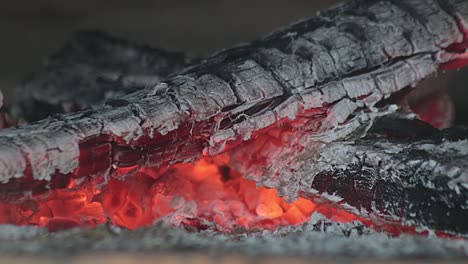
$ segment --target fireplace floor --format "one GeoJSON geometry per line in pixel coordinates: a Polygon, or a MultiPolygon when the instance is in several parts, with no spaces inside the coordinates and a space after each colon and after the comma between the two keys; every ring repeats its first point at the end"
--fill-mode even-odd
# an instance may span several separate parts
{"type": "MultiPolygon", "coordinates": [[[[107,261],[118,259],[118,263],[135,263],[147,259],[153,260],[158,259],[171,261],[167,263],[208,263],[221,258],[226,263],[247,263],[259,258],[264,259],[290,258],[299,263],[324,259],[329,261],[339,258],[351,258],[357,261],[364,259],[407,260],[429,260],[460,259],[468,257],[468,241],[461,239],[443,239],[435,236],[403,235],[396,238],[366,228],[358,222],[344,224],[332,223],[317,213],[309,222],[301,226],[282,228],[274,232],[263,231],[246,233],[240,230],[235,234],[228,235],[208,230],[202,232],[172,228],[160,223],[150,228],[133,231],[103,225],[93,229],[74,229],[50,234],[44,229],[25,226],[21,227],[6,225],[0,225],[0,254],[11,256],[7,259],[28,263],[35,258],[49,260],[66,258],[72,260],[66,263],[85,263],[85,261],[95,259],[107,261]],[[123,254],[122,258],[116,257],[114,253],[123,254]],[[198,257],[186,257],[194,255],[198,257]]],[[[3,258],[0,263],[7,260],[3,258]]]]}
{"type": "MultiPolygon", "coordinates": [[[[143,264],[158,263],[177,264],[181,263],[190,264],[239,264],[256,263],[261,264],[280,263],[301,264],[305,263],[314,264],[322,263],[326,264],[331,263],[349,263],[349,259],[339,258],[327,258],[319,257],[315,258],[295,257],[288,257],[266,256],[256,257],[232,255],[230,256],[214,257],[202,254],[183,254],[179,255],[171,254],[164,255],[144,254],[125,254],[117,253],[115,254],[106,254],[78,256],[65,259],[61,258],[43,257],[35,258],[24,256],[19,257],[10,256],[0,258],[0,264],[7,264],[12,263],[27,264],[31,263],[38,264],[57,264],[61,263],[78,264],[98,263],[105,264],[143,264]]],[[[381,264],[387,264],[402,263],[401,261],[387,260],[378,260],[370,258],[372,259],[362,259],[351,262],[356,264],[363,263],[375,263],[376,260],[381,264]]],[[[423,259],[411,259],[403,263],[428,263],[428,261],[423,259]]],[[[440,263],[445,263],[444,261],[432,260],[429,263],[435,264],[440,263]]],[[[449,263],[466,263],[462,261],[452,261],[449,263]]]]}

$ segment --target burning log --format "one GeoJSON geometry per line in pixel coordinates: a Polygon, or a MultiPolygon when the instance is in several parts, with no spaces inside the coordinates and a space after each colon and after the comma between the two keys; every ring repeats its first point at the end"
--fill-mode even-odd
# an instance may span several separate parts
{"type": "MultiPolygon", "coordinates": [[[[466,214],[466,149],[444,148],[435,156],[424,153],[424,137],[415,137],[413,144],[402,143],[371,131],[368,137],[361,139],[372,127],[389,129],[393,127],[374,124],[375,120],[394,113],[399,109],[394,99],[439,68],[461,67],[466,61],[468,3],[461,1],[350,1],[311,19],[290,26],[253,43],[224,51],[153,86],[110,101],[103,106],[91,110],[53,117],[21,128],[0,130],[0,180],[5,183],[1,189],[2,200],[16,204],[13,211],[24,210],[24,223],[48,224],[62,218],[62,225],[74,225],[77,220],[63,217],[64,212],[35,218],[42,209],[39,196],[51,190],[46,196],[53,204],[76,191],[90,203],[80,209],[94,216],[90,222],[101,223],[109,216],[114,223],[131,228],[147,225],[173,209],[164,207],[192,197],[183,193],[184,188],[202,190],[199,194],[212,194],[212,189],[203,187],[207,175],[216,175],[217,190],[226,191],[232,178],[236,179],[236,186],[250,185],[241,180],[245,177],[277,189],[280,195],[293,199],[301,196],[320,202],[326,200],[360,215],[374,215],[383,219],[463,236],[468,233],[462,222],[446,221],[443,214],[452,214],[463,219],[466,214]],[[157,213],[145,211],[141,192],[159,196],[146,204],[157,208],[157,213]],[[433,208],[420,206],[422,192],[431,196],[433,208]],[[459,170],[442,157],[449,154],[460,163],[459,170]],[[425,174],[443,166],[454,170],[436,171],[436,181],[425,174]],[[199,160],[196,167],[185,167],[184,163],[199,160]],[[175,180],[190,173],[190,180],[175,180]],[[412,157],[413,150],[420,150],[421,156],[412,157]],[[422,166],[425,157],[430,164],[422,166]],[[122,203],[121,197],[132,197],[122,203]],[[329,153],[342,155],[319,156],[329,153]]],[[[234,217],[242,215],[244,210],[253,211],[263,221],[234,222],[245,227],[259,227],[300,221],[302,216],[310,215],[315,205],[302,197],[297,204],[281,206],[285,201],[264,190],[255,195],[255,206],[231,203],[229,209],[234,217]]],[[[202,226],[192,216],[200,216],[179,204],[186,220],[193,220],[191,225],[202,226]]],[[[429,143],[436,148],[438,141],[429,137],[429,143]]],[[[244,194],[237,202],[248,200],[244,194]]],[[[225,219],[209,218],[219,223],[225,219]]]]}
{"type": "MultiPolygon", "coordinates": [[[[318,147],[320,152],[312,150],[307,152],[312,156],[301,156],[289,169],[294,171],[294,182],[298,185],[300,195],[320,204],[327,203],[338,206],[363,217],[386,222],[402,223],[407,226],[417,226],[452,234],[468,234],[468,227],[465,220],[468,216],[468,193],[466,189],[468,185],[468,128],[452,128],[440,131],[421,121],[389,118],[378,119],[366,136],[353,142],[345,141],[338,141],[318,147]]],[[[262,177],[259,181],[264,185],[277,188],[291,183],[291,178],[262,177]]],[[[288,192],[289,188],[285,188],[283,192],[288,192]]]]}

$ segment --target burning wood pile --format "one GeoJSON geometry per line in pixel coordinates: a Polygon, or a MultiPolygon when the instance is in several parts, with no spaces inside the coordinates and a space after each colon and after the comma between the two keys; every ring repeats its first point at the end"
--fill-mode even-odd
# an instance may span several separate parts
{"type": "MultiPolygon", "coordinates": [[[[335,250],[356,255],[364,247],[359,243],[395,244],[397,248],[420,244],[411,254],[418,254],[433,246],[440,248],[439,255],[466,256],[468,247],[464,240],[468,234],[468,128],[450,127],[454,109],[444,91],[422,91],[416,84],[441,69],[461,68],[468,62],[468,1],[419,0],[415,1],[349,1],[317,16],[277,31],[260,40],[221,52],[205,59],[190,59],[181,54],[136,45],[96,32],[82,32],[58,53],[50,57],[42,73],[21,85],[18,98],[2,115],[3,126],[22,125],[17,128],[5,128],[0,131],[0,224],[0,238],[6,251],[14,245],[42,242],[34,248],[62,248],[57,239],[68,237],[74,247],[84,248],[86,234],[99,234],[112,245],[103,246],[88,241],[88,247],[98,249],[171,248],[182,244],[154,242],[159,236],[202,242],[195,249],[217,248],[218,252],[248,251],[254,240],[266,242],[268,236],[303,237],[308,254],[331,252],[310,248],[310,243],[322,243],[338,233],[343,242],[350,236],[360,245],[348,252],[334,237],[335,250]],[[132,236],[145,236],[149,244],[138,242],[133,246],[125,241],[132,236]],[[222,241],[226,243],[224,251],[215,246],[222,241]],[[438,236],[435,241],[424,240],[426,236],[438,236]],[[381,234],[386,241],[376,239],[381,234]]],[[[402,253],[395,248],[394,256],[402,253]]],[[[260,253],[275,254],[266,250],[260,253]]]]}

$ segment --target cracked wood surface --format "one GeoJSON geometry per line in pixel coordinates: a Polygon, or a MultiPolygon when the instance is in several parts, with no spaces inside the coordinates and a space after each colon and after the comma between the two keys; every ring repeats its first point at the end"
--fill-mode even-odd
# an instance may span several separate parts
{"type": "Polygon", "coordinates": [[[445,62],[446,48],[464,40],[462,28],[468,15],[468,4],[464,1],[435,1],[426,0],[401,2],[385,1],[350,1],[315,17],[272,33],[264,39],[224,51],[153,87],[136,92],[96,109],[47,119],[22,128],[2,130],[0,134],[0,178],[3,182],[29,175],[36,179],[49,179],[55,174],[93,175],[108,170],[115,161],[112,155],[115,148],[146,148],[142,151],[164,160],[153,161],[149,155],[141,158],[148,165],[190,160],[196,157],[202,150],[213,155],[221,151],[227,143],[249,139],[253,133],[273,125],[282,119],[293,120],[305,110],[326,109],[320,113],[326,115],[316,133],[318,140],[331,141],[344,138],[378,115],[381,109],[375,106],[379,101],[435,72],[440,64],[445,62]],[[107,151],[92,154],[93,160],[101,158],[105,163],[99,168],[93,165],[83,169],[90,160],[80,160],[90,139],[107,151]],[[167,150],[161,147],[170,144],[181,157],[167,159],[167,150]],[[191,144],[191,153],[186,147],[191,144]]]}
{"type": "MultiPolygon", "coordinates": [[[[397,163],[411,158],[404,152],[418,147],[417,142],[409,146],[383,141],[381,145],[374,146],[364,139],[353,145],[351,139],[359,138],[371,126],[375,118],[392,113],[395,109],[378,103],[406,87],[411,86],[436,71],[440,64],[447,63],[451,56],[448,47],[464,41],[463,27],[468,10],[468,5],[463,1],[409,1],[404,4],[387,1],[353,1],[312,18],[273,33],[262,40],[224,51],[154,86],[134,93],[93,110],[55,117],[21,128],[0,131],[0,175],[3,183],[15,178],[49,179],[56,174],[71,174],[78,176],[112,173],[112,168],[131,165],[158,166],[169,163],[193,160],[202,153],[215,155],[279,123],[292,122],[304,116],[315,120],[315,126],[302,129],[309,132],[301,140],[302,146],[309,146],[308,151],[299,151],[286,160],[293,163],[285,163],[280,159],[276,167],[261,180],[264,185],[277,188],[284,195],[295,197],[297,193],[338,203],[345,201],[344,207],[361,215],[367,212],[407,224],[459,234],[467,234],[463,223],[447,221],[446,214],[459,215],[458,219],[466,219],[466,169],[465,154],[441,150],[441,156],[455,157],[461,171],[443,170],[439,166],[452,165],[443,160],[415,160],[411,163],[397,163]],[[322,152],[322,157],[311,157],[326,167],[304,166],[301,157],[322,152]],[[415,183],[416,177],[405,178],[407,169],[416,168],[423,177],[415,183]],[[333,150],[338,148],[355,159],[340,159],[333,150]],[[412,207],[413,201],[426,202],[426,195],[431,195],[426,207],[412,207]],[[364,189],[357,193],[363,197],[349,197],[350,187],[364,189]],[[376,161],[389,161],[388,168],[381,173],[376,161]],[[393,154],[384,151],[391,147],[400,149],[393,154]],[[323,178],[330,179],[331,184],[323,185],[323,178]],[[368,159],[369,152],[379,159],[368,159]],[[359,181],[371,181],[360,186],[359,181]],[[343,177],[358,174],[362,177],[343,177]],[[383,185],[393,186],[384,190],[383,185]],[[385,204],[374,204],[383,200],[385,204]],[[326,153],[332,153],[325,160],[326,153]]],[[[129,89],[142,87],[129,85],[129,89]]]]}
{"type": "Polygon", "coordinates": [[[271,187],[279,188],[283,185],[297,185],[297,188],[285,188],[288,190],[297,189],[301,196],[323,203],[333,204],[361,216],[379,221],[401,223],[407,226],[415,226],[462,236],[468,235],[468,226],[466,222],[468,215],[468,128],[454,128],[438,130],[420,121],[415,120],[387,118],[378,119],[365,137],[352,142],[340,141],[311,147],[321,151],[305,151],[311,156],[302,156],[288,169],[293,171],[294,177],[283,178],[273,177],[264,177],[259,181],[262,185],[266,182],[271,187]]]}

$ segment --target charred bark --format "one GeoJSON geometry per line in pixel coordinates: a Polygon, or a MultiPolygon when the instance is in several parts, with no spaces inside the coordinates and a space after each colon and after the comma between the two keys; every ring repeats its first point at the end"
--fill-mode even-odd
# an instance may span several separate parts
{"type": "MultiPolygon", "coordinates": [[[[463,236],[468,234],[468,226],[466,222],[468,216],[468,128],[452,128],[444,130],[438,130],[420,121],[382,118],[373,125],[367,136],[354,142],[336,142],[322,146],[320,152],[304,160],[297,160],[294,170],[299,180],[300,195],[321,203],[329,203],[333,206],[339,206],[358,215],[370,217],[384,222],[397,223],[408,226],[415,226],[463,236]]],[[[279,185],[281,180],[275,179],[279,185]]]]}
{"type": "MultiPolygon", "coordinates": [[[[362,136],[378,117],[387,115],[395,111],[395,107],[389,107],[383,100],[435,72],[439,67],[456,61],[464,51],[454,47],[466,45],[465,28],[468,18],[468,4],[464,1],[351,1],[316,17],[290,26],[251,44],[224,51],[164,81],[121,98],[109,101],[106,105],[92,110],[50,118],[22,128],[0,130],[0,181],[11,182],[16,178],[28,180],[48,180],[66,175],[75,177],[112,175],[113,168],[139,165],[148,167],[193,160],[202,154],[216,155],[259,135],[270,128],[307,119],[307,123],[296,129],[301,150],[282,154],[290,156],[270,166],[266,176],[260,180],[252,177],[266,185],[278,188],[281,193],[292,197],[299,193],[306,196],[333,198],[332,194],[345,199],[351,210],[365,209],[396,220],[431,228],[439,228],[440,224],[446,224],[442,218],[443,213],[466,215],[466,197],[454,190],[447,171],[441,173],[441,182],[430,179],[418,180],[402,168],[401,180],[383,177],[381,172],[368,175],[366,168],[372,165],[366,151],[374,150],[385,158],[403,162],[409,154],[394,157],[384,151],[385,147],[372,146],[372,141],[386,143],[375,131],[367,138],[350,143],[362,136]],[[437,201],[433,204],[444,203],[441,213],[422,221],[411,206],[413,200],[424,201],[413,188],[421,190],[431,183],[438,184],[436,188],[442,188],[440,194],[428,192],[437,201]],[[332,150],[334,146],[356,154],[361,163],[339,159],[326,161],[337,166],[331,169],[302,166],[305,160],[311,163],[321,159],[316,154],[332,150]],[[353,188],[362,188],[362,196],[369,199],[371,205],[349,195],[351,189],[341,186],[351,179],[353,188]],[[381,186],[387,183],[398,190],[409,188],[411,195],[405,192],[389,192],[381,186]],[[336,184],[321,186],[320,181],[325,177],[336,184]],[[389,199],[383,206],[371,204],[381,198],[389,199]],[[342,175],[362,174],[361,180],[342,175]],[[445,200],[452,195],[458,195],[453,203],[445,200]],[[366,180],[373,180],[372,185],[366,185],[366,180]]],[[[448,223],[447,232],[466,234],[465,227],[448,223]]],[[[143,86],[130,82],[128,88],[137,90],[149,84],[145,80],[143,86]]],[[[117,86],[127,88],[122,80],[117,78],[117,86]]],[[[58,59],[55,65],[63,65],[68,59],[58,59]]],[[[466,187],[464,182],[454,184],[461,190],[466,187]]],[[[424,216],[427,211],[416,211],[424,216]]],[[[77,70],[71,66],[71,75],[77,70]]],[[[388,141],[391,146],[398,145],[392,141],[388,141]]]]}
{"type": "Polygon", "coordinates": [[[426,0],[401,3],[390,1],[351,1],[313,18],[290,26],[251,44],[227,50],[208,59],[204,62],[150,88],[141,90],[94,110],[51,118],[20,129],[3,130],[0,134],[1,147],[0,156],[2,182],[28,175],[36,179],[48,179],[55,174],[91,175],[108,171],[112,164],[119,166],[119,159],[114,155],[120,147],[132,155],[126,157],[126,164],[142,161],[148,166],[193,159],[203,150],[213,155],[223,150],[226,145],[248,139],[253,134],[285,119],[294,120],[305,111],[312,110],[320,117],[315,123],[320,123],[317,140],[331,141],[344,138],[357,130],[366,122],[387,113],[375,105],[379,101],[435,72],[438,66],[447,62],[452,53],[451,46],[464,43],[464,27],[468,13],[468,4],[463,1],[436,1],[426,0]],[[94,147],[101,146],[100,154],[86,148],[91,139],[94,147]],[[98,169],[95,164],[96,159],[102,159],[98,169]],[[152,154],[141,157],[143,152],[152,154]]]}
{"type": "Polygon", "coordinates": [[[24,82],[17,87],[16,101],[9,102],[12,107],[11,114],[15,120],[23,120],[30,122],[43,119],[53,114],[76,111],[103,104],[106,101],[153,85],[166,78],[170,74],[178,71],[194,62],[181,53],[164,51],[162,50],[134,44],[111,36],[101,32],[83,31],[75,34],[65,47],[47,59],[42,71],[24,82]]]}

